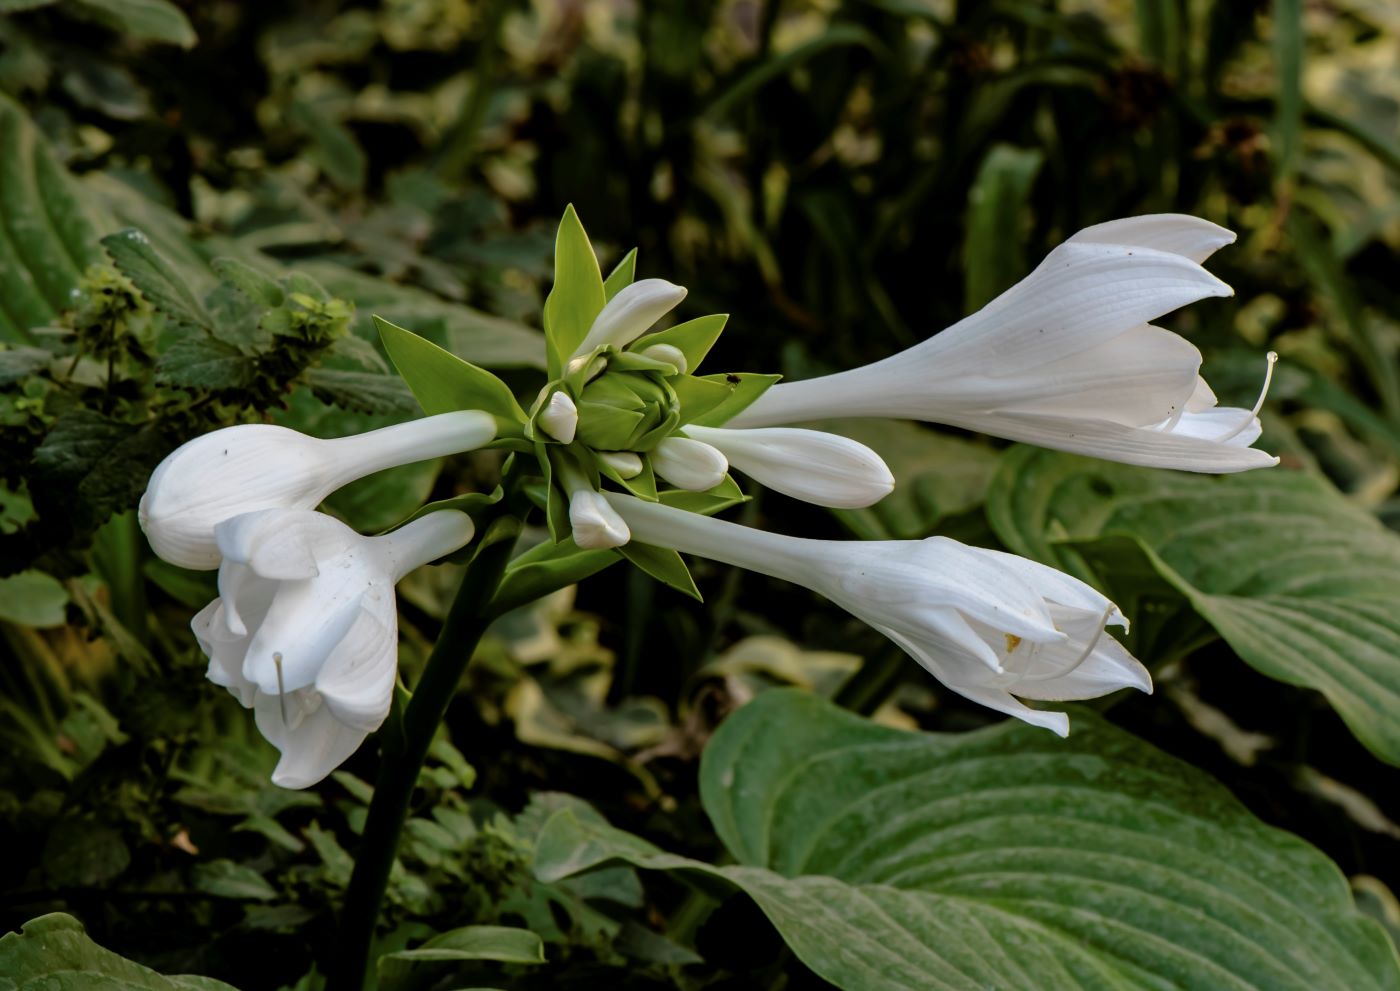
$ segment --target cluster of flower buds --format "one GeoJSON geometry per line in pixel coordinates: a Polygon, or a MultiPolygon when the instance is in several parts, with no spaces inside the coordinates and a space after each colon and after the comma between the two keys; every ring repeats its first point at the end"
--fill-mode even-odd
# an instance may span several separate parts
{"type": "Polygon", "coordinates": [[[544,485],[535,489],[556,546],[616,551],[664,581],[693,590],[679,552],[703,556],[810,587],[880,630],[952,690],[1063,735],[1069,719],[1018,701],[1084,699],[1127,687],[1151,691],[1151,676],[1105,629],[1127,623],[1115,606],[1089,585],[1044,566],[937,536],[920,541],[823,541],[776,535],[708,517],[746,498],[729,469],[786,495],[836,509],[872,506],[896,483],[879,454],[849,438],[787,424],[834,415],[917,418],[1127,463],[1206,472],[1231,472],[1275,464],[1277,459],[1250,446],[1260,433],[1258,409],[1222,408],[1199,373],[1201,357],[1194,345],[1148,322],[1185,304],[1231,291],[1200,264],[1234,235],[1202,220],[1174,214],[1144,217],[1091,226],[1055,249],[1031,275],[964,321],[897,356],[824,378],[779,385],[774,374],[695,374],[726,324],[725,315],[702,316],[650,334],[651,327],[683,301],[686,290],[660,279],[632,280],[635,252],[605,280],[584,231],[570,208],[556,241],[556,280],[544,313],[549,380],[527,413],[497,378],[381,321],[386,349],[426,409],[443,408],[442,382],[451,378],[450,412],[353,438],[322,442],[271,426],[235,427],[192,441],[157,468],[142,506],[141,520],[158,554],[185,567],[220,568],[220,597],[195,618],[195,631],[210,660],[210,676],[256,710],[259,727],[284,753],[274,781],[296,788],[320,779],[385,718],[394,679],[393,583],[409,569],[467,543],[473,528],[464,513],[435,511],[384,537],[363,537],[312,509],[335,487],[383,467],[494,444],[536,458],[544,485]]]}

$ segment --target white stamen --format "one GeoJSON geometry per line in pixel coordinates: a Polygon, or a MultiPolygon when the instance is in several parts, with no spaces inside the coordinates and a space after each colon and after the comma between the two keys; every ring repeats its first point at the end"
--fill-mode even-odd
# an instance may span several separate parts
{"type": "MultiPolygon", "coordinates": [[[[1256,418],[1261,410],[1271,384],[1274,368],[1278,360],[1278,354],[1273,351],[1269,351],[1266,356],[1266,376],[1258,397],[1251,411],[1252,417],[1256,418]]],[[[1243,431],[1253,420],[1247,420],[1234,430],[1219,439],[1222,443],[1228,441],[1243,431]]]]}

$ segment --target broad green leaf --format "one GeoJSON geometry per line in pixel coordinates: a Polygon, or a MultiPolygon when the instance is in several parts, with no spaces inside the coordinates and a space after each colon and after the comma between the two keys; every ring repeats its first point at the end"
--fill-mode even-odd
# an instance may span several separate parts
{"type": "Polygon", "coordinates": [[[604,292],[606,300],[611,300],[619,291],[632,283],[635,279],[635,271],[637,256],[637,249],[633,248],[619,261],[604,282],[604,292]]]}
{"type": "Polygon", "coordinates": [[[70,5],[85,12],[100,22],[136,40],[162,42],[189,48],[195,44],[197,37],[187,18],[179,8],[168,0],[66,0],[70,5]]]}
{"type": "Polygon", "coordinates": [[[754,899],[798,957],[821,978],[846,991],[916,991],[991,988],[1033,991],[1202,988],[1364,991],[1400,988],[1400,963],[1382,928],[1356,910],[1342,872],[1303,840],[1260,823],[1215,781],[1091,715],[1079,712],[1068,740],[1012,720],[975,733],[939,735],[907,732],[872,724],[804,691],[767,691],[727,720],[707,746],[701,765],[701,800],[737,866],[719,867],[671,855],[619,830],[580,822],[564,811],[551,820],[537,842],[535,872],[544,881],[619,861],[646,868],[680,872],[701,884],[741,889],[754,899]]]}
{"type": "Polygon", "coordinates": [[[322,368],[309,368],[302,378],[321,402],[360,412],[380,414],[413,413],[417,406],[413,395],[402,378],[398,376],[356,371],[322,368]]]}
{"type": "Polygon", "coordinates": [[[417,948],[386,954],[378,959],[377,966],[380,991],[400,991],[430,984],[444,974],[444,965],[477,961],[491,961],[523,965],[545,963],[543,940],[529,929],[498,926],[477,925],[454,929],[432,938],[417,948]]]}
{"type": "Polygon", "coordinates": [[[60,582],[52,576],[42,571],[30,570],[0,579],[0,620],[38,628],[62,626],[66,622],[65,609],[70,596],[60,582]]]}
{"type": "Polygon", "coordinates": [[[1034,181],[1045,157],[1039,149],[1023,149],[999,143],[991,148],[982,162],[968,196],[967,233],[963,248],[964,277],[964,311],[970,313],[979,309],[1027,274],[1025,248],[1031,218],[1028,203],[1034,181]]]}
{"type": "Polygon", "coordinates": [[[618,548],[619,552],[634,565],[654,578],[698,601],[704,601],[686,565],[679,554],[675,550],[632,541],[618,548]]]}
{"type": "Polygon", "coordinates": [[[151,305],[173,320],[190,326],[208,329],[210,325],[208,315],[198,297],[155,248],[143,232],[130,228],[103,238],[101,242],[117,266],[136,286],[151,305]]]}
{"type": "Polygon", "coordinates": [[[590,327],[606,301],[603,282],[595,253],[572,205],[566,208],[556,236],[554,283],[544,305],[544,327],[547,341],[549,377],[557,379],[567,359],[583,341],[590,327]]]}
{"type": "Polygon", "coordinates": [[[285,297],[285,292],[275,279],[243,261],[229,257],[218,257],[211,260],[210,267],[219,278],[233,285],[255,302],[264,307],[275,307],[283,304],[285,297]]]}
{"type": "Polygon", "coordinates": [[[660,344],[666,344],[676,347],[686,356],[688,372],[693,374],[725,328],[729,314],[711,314],[690,320],[662,331],[643,337],[635,346],[641,349],[660,344]]]}
{"type": "Polygon", "coordinates": [[[464,409],[479,409],[508,420],[525,423],[526,417],[509,388],[497,377],[419,336],[376,316],[375,322],[389,356],[426,413],[430,415],[464,409]]]}
{"type": "Polygon", "coordinates": [[[1384,760],[1400,764],[1400,615],[1394,607],[1400,595],[1400,538],[1316,476],[1276,469],[1215,477],[1135,468],[1030,448],[1012,449],[989,492],[987,508],[992,527],[1011,550],[1094,580],[1096,571],[1084,560],[1108,538],[1138,542],[1161,574],[1247,663],[1270,677],[1322,692],[1365,745],[1384,760]]]}
{"type": "Polygon", "coordinates": [[[721,383],[732,390],[727,398],[690,421],[703,426],[720,426],[749,406],[780,379],[781,375],[754,373],[727,373],[699,377],[704,381],[721,383]]]}
{"type": "Polygon", "coordinates": [[[70,304],[70,294],[86,267],[103,259],[97,244],[97,222],[89,205],[23,111],[6,96],[0,95],[0,196],[0,340],[16,343],[31,342],[30,329],[49,323],[57,313],[70,304]]]}
{"type": "Polygon", "coordinates": [[[0,938],[0,991],[114,991],[236,991],[231,986],[207,977],[191,976],[164,976],[100,947],[89,938],[78,920],[67,914],[53,913],[36,918],[25,924],[21,932],[11,932],[0,938]]]}
{"type": "Polygon", "coordinates": [[[242,354],[234,345],[203,336],[195,336],[178,340],[163,352],[157,362],[156,371],[158,381],[179,387],[217,390],[244,388],[252,383],[257,373],[256,361],[242,354]]]}

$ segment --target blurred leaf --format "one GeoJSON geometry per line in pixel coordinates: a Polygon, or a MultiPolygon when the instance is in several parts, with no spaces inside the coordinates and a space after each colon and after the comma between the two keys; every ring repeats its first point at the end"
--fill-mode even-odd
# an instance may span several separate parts
{"type": "Polygon", "coordinates": [[[368,165],[366,156],[350,131],[339,121],[334,119],[323,109],[300,101],[292,103],[288,111],[290,121],[304,132],[312,140],[312,156],[332,182],[343,190],[353,191],[363,187],[368,165]]]}
{"type": "Polygon", "coordinates": [[[1400,650],[1400,618],[1393,605],[1400,592],[1400,538],[1316,477],[1277,469],[1216,477],[1134,468],[1021,446],[1010,451],[989,492],[987,511],[995,532],[1011,550],[1095,581],[1082,552],[1101,546],[1105,538],[1129,538],[1141,545],[1155,568],[1246,662],[1270,677],[1323,692],[1357,737],[1381,759],[1400,764],[1400,708],[1390,703],[1400,650]]]}
{"type": "Polygon", "coordinates": [[[377,965],[380,991],[404,991],[442,973],[444,964],[478,961],[493,961],[525,965],[545,962],[543,942],[538,935],[526,929],[478,925],[454,929],[428,940],[417,948],[385,954],[379,958],[377,965]]]}
{"type": "Polygon", "coordinates": [[[0,579],[0,620],[38,628],[62,626],[66,621],[65,608],[69,600],[68,593],[57,579],[41,571],[31,570],[0,579]]]}
{"type": "Polygon", "coordinates": [[[131,854],[121,835],[110,827],[87,819],[68,818],[58,822],[48,834],[43,850],[42,863],[45,875],[52,884],[61,887],[78,887],[99,886],[119,876],[131,863],[131,854]]]}
{"type": "Polygon", "coordinates": [[[197,38],[188,20],[179,8],[167,0],[64,0],[72,7],[82,10],[104,24],[137,40],[169,43],[185,48],[193,47],[197,38]]]}
{"type": "Polygon", "coordinates": [[[247,866],[224,858],[196,865],[192,873],[194,887],[198,890],[220,897],[233,899],[269,901],[278,898],[278,893],[259,873],[247,866]]]}
{"type": "Polygon", "coordinates": [[[52,989],[56,991],[111,991],[115,987],[127,991],[237,991],[230,986],[210,978],[193,976],[163,976],[106,950],[90,940],[78,920],[64,913],[53,913],[36,918],[25,924],[21,932],[11,932],[0,939],[0,987],[18,989],[52,989]]]}
{"type": "Polygon", "coordinates": [[[1276,150],[1273,157],[1276,177],[1282,183],[1290,182],[1296,172],[1301,148],[1302,113],[1303,109],[1302,82],[1304,51],[1303,0],[1272,0],[1272,13],[1274,62],[1277,73],[1275,127],[1276,150]]]}
{"type": "Polygon", "coordinates": [[[1044,154],[1036,149],[1022,149],[1000,143],[988,150],[968,195],[969,209],[963,256],[965,270],[964,291],[964,311],[970,313],[976,311],[1026,275],[1025,247],[1030,217],[1028,202],[1034,181],[1044,160],[1044,154]]]}
{"type": "Polygon", "coordinates": [[[737,104],[749,99],[762,87],[830,49],[846,47],[861,47],[877,52],[882,46],[876,37],[858,25],[838,22],[816,36],[777,56],[771,56],[747,65],[741,74],[725,86],[704,111],[708,117],[721,117],[737,104]]]}
{"type": "Polygon", "coordinates": [[[0,241],[0,340],[23,344],[31,341],[30,328],[44,325],[71,302],[70,294],[85,269],[101,259],[92,211],[21,108],[0,93],[0,205],[0,225],[7,233],[0,241]]]}
{"type": "Polygon", "coordinates": [[[396,375],[391,375],[323,368],[309,368],[302,378],[321,402],[360,412],[388,414],[416,412],[418,405],[403,379],[396,375]]]}
{"type": "Polygon", "coordinates": [[[157,380],[167,384],[192,389],[229,390],[245,388],[252,384],[257,374],[256,361],[242,354],[234,345],[202,336],[192,336],[177,341],[162,353],[156,365],[157,380]]]}
{"type": "Polygon", "coordinates": [[[210,262],[210,266],[216,275],[234,286],[250,299],[263,307],[271,308],[282,305],[285,299],[285,292],[275,279],[243,261],[228,257],[216,257],[210,262]]]}
{"type": "Polygon", "coordinates": [[[700,788],[706,810],[738,866],[718,867],[670,854],[617,829],[581,822],[566,810],[552,818],[537,843],[535,875],[552,881],[617,861],[741,889],[754,899],[800,959],[820,977],[847,991],[981,986],[1022,988],[1287,986],[1360,989],[1400,987],[1400,965],[1381,927],[1357,912],[1338,869],[1304,841],[1260,823],[1215,781],[1087,713],[1076,713],[1074,733],[1066,740],[1014,720],[974,733],[931,735],[882,728],[798,690],[776,690],[762,695],[724,722],[703,753],[700,788]]]}

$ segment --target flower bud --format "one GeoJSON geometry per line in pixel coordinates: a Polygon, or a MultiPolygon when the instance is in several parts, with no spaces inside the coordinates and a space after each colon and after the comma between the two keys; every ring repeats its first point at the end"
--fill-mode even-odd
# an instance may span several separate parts
{"type": "Polygon", "coordinates": [[[630,532],[626,524],[600,493],[588,488],[579,487],[571,493],[569,515],[574,541],[582,549],[602,549],[622,546],[630,540],[630,532]]]}
{"type": "Polygon", "coordinates": [[[685,354],[679,348],[672,345],[663,343],[650,346],[643,349],[638,352],[644,357],[669,364],[675,366],[679,374],[685,374],[688,370],[688,364],[685,354]]]}
{"type": "Polygon", "coordinates": [[[661,279],[644,279],[622,288],[599,312],[585,338],[571,357],[586,355],[603,345],[610,344],[620,348],[639,337],[661,317],[681,302],[687,294],[686,289],[661,279]]]}
{"type": "Polygon", "coordinates": [[[553,393],[544,407],[537,415],[537,424],[544,433],[565,444],[571,443],[574,439],[578,424],[578,409],[572,398],[565,391],[559,390],[553,393]]]}
{"type": "Polygon", "coordinates": [[[680,488],[695,491],[704,491],[714,487],[722,482],[728,470],[728,461],[722,453],[711,445],[690,438],[673,436],[661,441],[656,447],[652,455],[654,471],[664,479],[680,488]]]}

